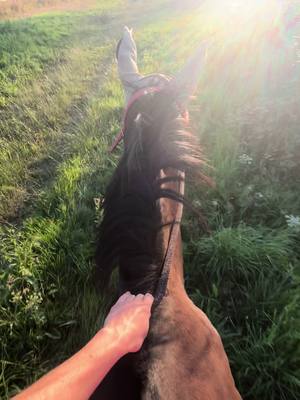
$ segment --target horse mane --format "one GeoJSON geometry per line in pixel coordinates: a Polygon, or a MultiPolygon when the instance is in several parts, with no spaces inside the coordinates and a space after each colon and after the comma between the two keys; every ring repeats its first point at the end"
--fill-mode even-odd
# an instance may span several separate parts
{"type": "Polygon", "coordinates": [[[184,171],[195,180],[208,181],[201,171],[204,163],[198,140],[189,130],[187,120],[181,116],[175,96],[165,90],[160,92],[144,95],[131,106],[128,113],[126,128],[124,134],[124,152],[107,188],[103,203],[103,218],[99,228],[96,255],[96,283],[102,291],[106,288],[115,267],[119,266],[120,285],[119,294],[129,290],[134,294],[150,292],[154,294],[161,271],[164,257],[161,236],[162,219],[158,200],[164,196],[180,202],[185,201],[179,193],[161,188],[162,182],[181,179],[177,176],[160,179],[159,174],[161,169],[172,168],[184,171]]]}

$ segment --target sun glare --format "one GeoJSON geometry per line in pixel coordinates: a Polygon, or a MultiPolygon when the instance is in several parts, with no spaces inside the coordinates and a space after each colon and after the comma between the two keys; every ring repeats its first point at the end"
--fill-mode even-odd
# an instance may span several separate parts
{"type": "Polygon", "coordinates": [[[277,24],[282,8],[282,3],[278,0],[252,0],[248,1],[240,0],[213,0],[207,3],[207,8],[206,10],[216,25],[217,29],[223,29],[228,32],[235,32],[236,34],[240,34],[252,32],[259,28],[269,29],[277,24]]]}
{"type": "MultiPolygon", "coordinates": [[[[295,2],[282,0],[209,0],[200,2],[197,14],[185,21],[185,27],[190,32],[189,41],[195,48],[203,39],[210,39],[210,48],[208,54],[209,59],[208,68],[203,82],[210,82],[215,78],[219,85],[222,78],[223,93],[239,92],[238,98],[241,103],[243,96],[248,97],[255,96],[285,85],[286,77],[294,73],[294,67],[298,61],[296,51],[299,34],[300,14],[300,8],[295,2]]],[[[184,48],[185,40],[182,44],[177,46],[184,48]]],[[[181,58],[186,59],[186,54],[182,54],[181,58]]]]}

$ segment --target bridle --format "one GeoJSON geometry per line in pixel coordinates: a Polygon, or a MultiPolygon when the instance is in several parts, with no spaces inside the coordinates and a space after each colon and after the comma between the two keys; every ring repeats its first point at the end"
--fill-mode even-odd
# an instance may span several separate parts
{"type": "Polygon", "coordinates": [[[137,90],[132,96],[129,101],[124,113],[122,124],[122,127],[119,133],[115,138],[109,150],[111,152],[113,152],[118,145],[123,139],[124,137],[124,133],[126,129],[128,116],[129,111],[133,105],[135,103],[142,97],[149,94],[154,93],[160,92],[162,89],[162,87],[154,86],[150,86],[152,87],[148,87],[137,90]]]}
{"type": "MultiPolygon", "coordinates": [[[[167,248],[162,264],[160,276],[154,294],[154,301],[152,307],[153,310],[159,305],[163,298],[167,293],[167,285],[170,272],[170,269],[173,258],[176,243],[180,230],[180,225],[182,218],[183,208],[183,204],[178,202],[175,216],[173,221],[166,225],[171,225],[167,248]]],[[[123,116],[122,128],[115,138],[109,150],[112,153],[124,138],[124,134],[126,130],[129,110],[141,97],[153,93],[157,93],[163,90],[163,87],[159,86],[150,86],[137,90],[130,99],[123,116]]],[[[182,198],[184,194],[184,183],[185,173],[177,169],[177,173],[179,185],[179,194],[182,198]]],[[[180,113],[187,122],[189,118],[189,116],[187,109],[182,110],[179,106],[180,113]]]]}
{"type": "MultiPolygon", "coordinates": [[[[120,131],[116,136],[109,150],[111,152],[113,152],[119,144],[124,138],[124,134],[126,130],[127,122],[129,111],[134,104],[135,103],[142,97],[149,94],[161,92],[164,88],[163,86],[148,86],[150,87],[141,88],[134,92],[128,103],[124,113],[122,123],[122,127],[120,131]]],[[[189,112],[177,103],[178,108],[180,113],[184,119],[188,122],[189,120],[189,112]]]]}

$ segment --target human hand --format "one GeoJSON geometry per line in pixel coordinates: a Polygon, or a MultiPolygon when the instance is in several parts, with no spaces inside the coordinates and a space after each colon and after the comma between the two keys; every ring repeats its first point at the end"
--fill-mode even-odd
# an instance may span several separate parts
{"type": "Polygon", "coordinates": [[[126,353],[131,352],[136,352],[140,349],[149,330],[149,321],[151,314],[151,308],[154,298],[150,293],[134,295],[128,291],[122,295],[111,309],[104,322],[104,329],[110,330],[115,340],[117,340],[121,350],[126,353]]]}

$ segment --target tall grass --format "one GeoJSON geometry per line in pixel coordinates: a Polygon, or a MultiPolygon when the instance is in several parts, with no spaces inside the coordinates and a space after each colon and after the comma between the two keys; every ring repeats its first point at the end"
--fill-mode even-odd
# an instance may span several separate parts
{"type": "MultiPolygon", "coordinates": [[[[105,38],[104,24],[106,16],[98,10],[97,19],[92,15],[70,16],[66,15],[58,16],[36,17],[27,21],[15,21],[10,23],[12,48],[9,56],[16,64],[10,63],[2,71],[6,83],[2,87],[2,92],[6,91],[7,104],[0,109],[0,126],[1,136],[0,165],[2,172],[0,179],[0,220],[6,220],[17,217],[22,213],[24,202],[31,201],[40,183],[50,178],[52,171],[67,152],[67,146],[61,144],[70,140],[75,123],[82,118],[87,95],[93,90],[97,90],[101,81],[101,77],[112,57],[112,51],[105,38]],[[19,75],[13,81],[9,73],[11,67],[19,71],[19,75]],[[60,33],[68,31],[68,39],[60,33]],[[89,28],[89,40],[85,37],[89,28]],[[31,27],[27,33],[25,26],[31,27]],[[5,89],[9,87],[13,87],[11,91],[5,89]]],[[[8,33],[3,36],[3,44],[7,38],[8,33]]]]}
{"type": "Polygon", "coordinates": [[[55,182],[46,187],[44,193],[40,195],[36,211],[26,220],[21,229],[10,226],[1,228],[1,250],[2,276],[1,311],[2,361],[3,379],[1,387],[2,393],[8,393],[18,387],[23,387],[43,372],[79,348],[99,328],[105,302],[95,293],[90,277],[93,254],[94,231],[97,218],[97,200],[107,181],[107,170],[115,161],[107,155],[108,136],[111,131],[116,131],[118,120],[112,118],[116,103],[110,97],[111,84],[107,83],[107,90],[103,89],[104,98],[94,100],[88,109],[86,119],[79,127],[73,142],[72,157],[59,165],[55,182]],[[96,125],[94,118],[101,116],[96,125]]]}
{"type": "Polygon", "coordinates": [[[276,232],[262,227],[251,228],[241,225],[235,228],[220,228],[211,237],[189,242],[187,247],[188,267],[186,284],[191,292],[191,296],[198,306],[205,310],[221,334],[236,379],[242,389],[243,398],[276,399],[297,399],[299,391],[299,310],[299,260],[293,252],[293,240],[288,231],[284,230],[276,232]]]}
{"type": "MultiPolygon", "coordinates": [[[[2,285],[0,289],[1,370],[0,395],[6,399],[81,347],[101,325],[110,298],[99,298],[91,279],[96,225],[101,219],[100,201],[110,176],[117,163],[118,153],[112,155],[106,150],[120,127],[123,104],[122,91],[112,64],[114,46],[127,14],[120,9],[114,31],[108,15],[104,19],[96,12],[83,16],[73,15],[69,21],[80,21],[80,26],[60,27],[67,17],[44,17],[9,25],[12,31],[45,19],[49,25],[41,28],[41,36],[48,44],[45,61],[37,57],[38,69],[32,69],[24,60],[39,52],[34,32],[28,34],[28,56],[16,48],[16,60],[21,70],[28,71],[29,81],[24,85],[20,74],[20,88],[7,94],[5,117],[1,119],[1,213],[0,272],[2,285]],[[56,24],[58,38],[51,37],[56,24]]],[[[213,234],[204,237],[195,216],[186,213],[182,226],[184,245],[186,287],[193,301],[206,312],[221,334],[239,391],[245,399],[298,399],[300,390],[299,307],[300,225],[298,136],[299,114],[299,96],[292,83],[298,77],[293,73],[286,77],[279,68],[275,84],[266,80],[266,59],[275,64],[277,56],[268,42],[259,41],[261,59],[257,60],[255,46],[244,48],[219,29],[209,63],[201,81],[198,95],[191,105],[193,125],[200,138],[211,167],[207,172],[215,178],[216,186],[212,188],[190,186],[187,195],[208,219],[213,234]],[[251,80],[247,74],[253,65],[257,67],[251,80]],[[228,59],[232,62],[224,68],[228,59]]],[[[133,25],[138,27],[137,36],[141,65],[144,72],[175,73],[199,41],[216,31],[205,8],[190,12],[174,7],[173,2],[155,2],[149,9],[149,14],[142,18],[139,7],[145,9],[145,4],[136,5],[136,14],[131,16],[133,25]]],[[[110,297],[116,295],[112,284],[110,297]]]]}
{"type": "Polygon", "coordinates": [[[57,51],[66,45],[66,40],[70,35],[76,24],[76,19],[64,16],[51,17],[47,16],[32,19],[9,22],[0,22],[0,55],[1,75],[0,86],[1,90],[0,95],[0,106],[3,106],[13,99],[12,95],[17,94],[19,89],[31,78],[33,78],[44,69],[47,64],[56,62],[59,57],[62,57],[62,53],[57,51]]]}

